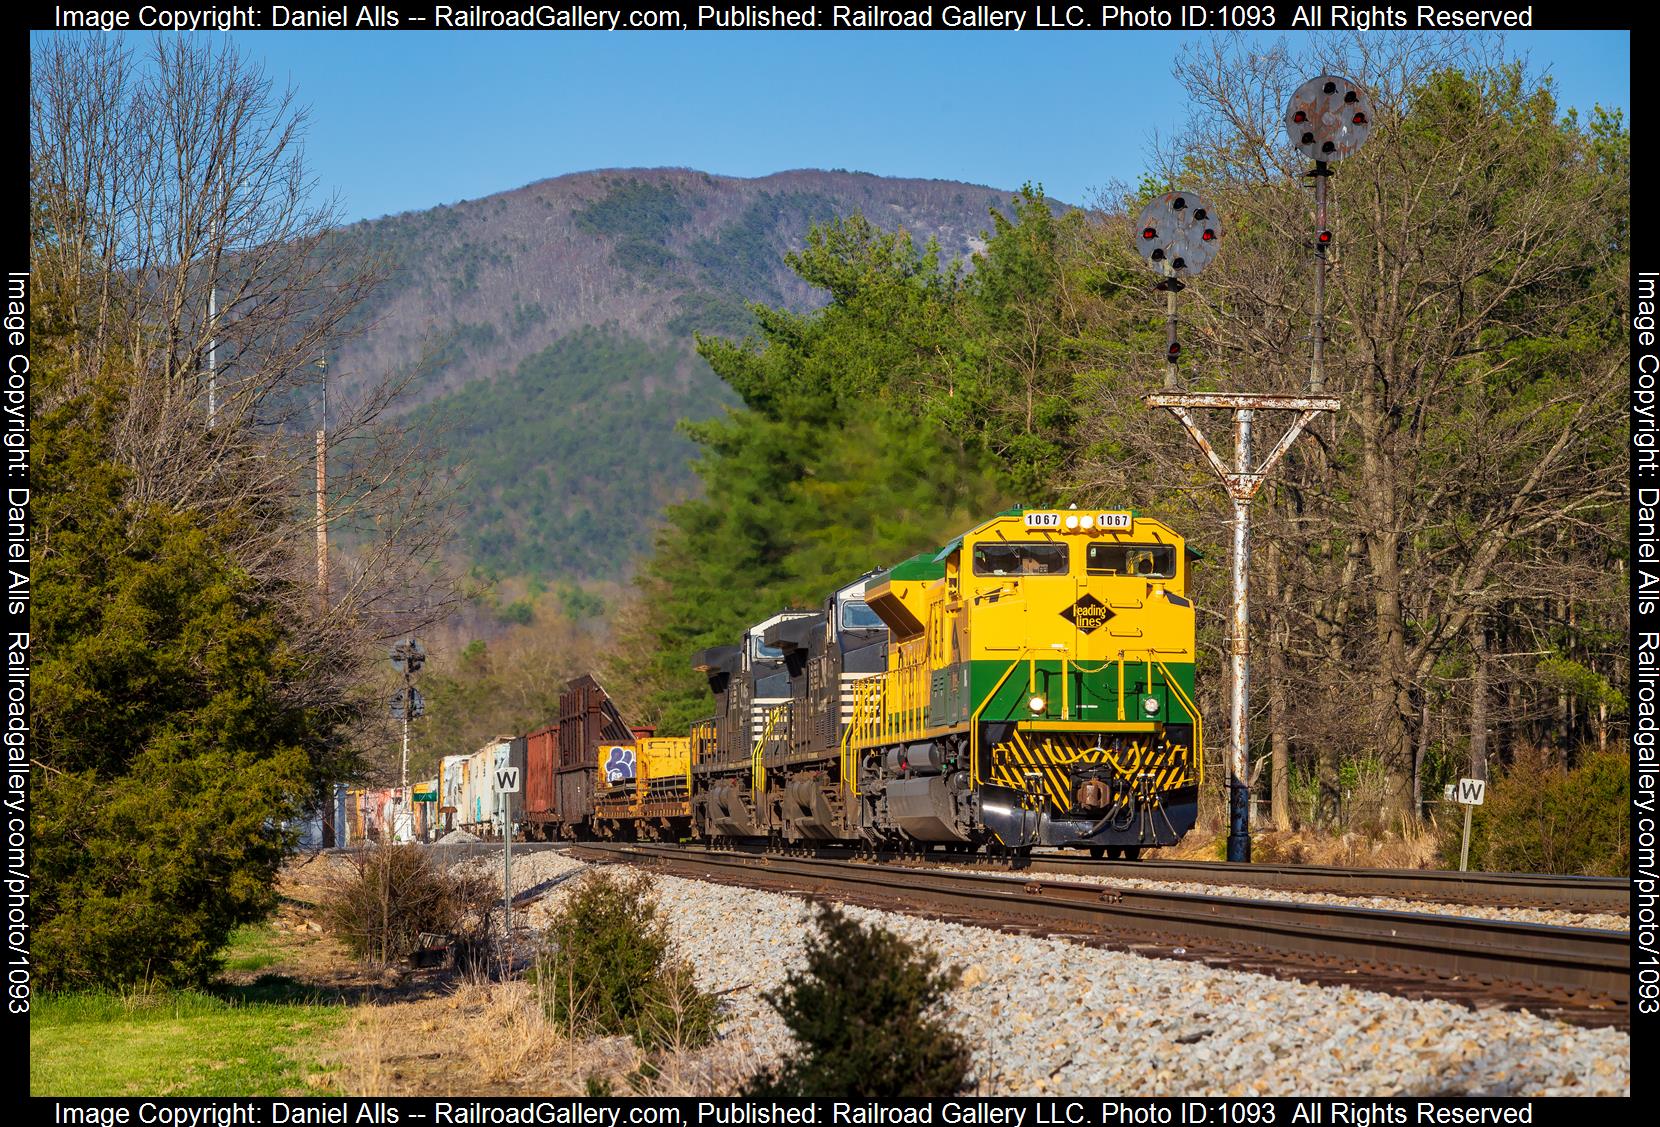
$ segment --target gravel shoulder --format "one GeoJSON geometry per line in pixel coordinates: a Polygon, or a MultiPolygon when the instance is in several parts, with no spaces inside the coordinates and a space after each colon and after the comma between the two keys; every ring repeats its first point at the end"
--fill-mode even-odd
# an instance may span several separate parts
{"type": "MultiPolygon", "coordinates": [[[[1624,1031],[1577,1027],[1519,1012],[1468,1009],[1448,1002],[1411,1000],[1368,991],[1317,986],[1184,961],[1165,960],[855,907],[848,912],[863,922],[883,925],[963,971],[948,1003],[949,1015],[973,1047],[977,1089],[985,1094],[1224,1095],[1629,1095],[1631,1037],[1624,1031]]],[[[791,1037],[761,994],[802,960],[811,907],[793,896],[658,875],[654,886],[678,954],[692,963],[699,985],[722,996],[721,1056],[762,1066],[785,1052],[791,1037]]],[[[585,864],[548,851],[514,858],[514,891],[543,890],[523,914],[531,929],[539,929],[585,864]]]]}
{"type": "MultiPolygon", "coordinates": [[[[1377,896],[1357,896],[1188,881],[1164,881],[1141,878],[1094,876],[1084,873],[991,873],[991,875],[1022,882],[1032,879],[1159,891],[1166,891],[1261,900],[1336,905],[1394,911],[1626,932],[1630,931],[1629,917],[1606,913],[1591,913],[1519,906],[1461,904],[1377,896]]],[[[985,870],[960,866],[944,866],[949,869],[985,875],[985,870]]]]}

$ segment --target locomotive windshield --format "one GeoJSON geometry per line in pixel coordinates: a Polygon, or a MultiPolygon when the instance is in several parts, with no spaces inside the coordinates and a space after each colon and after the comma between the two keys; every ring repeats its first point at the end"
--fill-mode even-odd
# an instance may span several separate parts
{"type": "Polygon", "coordinates": [[[1134,544],[1092,543],[1087,548],[1086,568],[1087,574],[1130,576],[1167,579],[1176,577],[1176,554],[1173,546],[1156,544],[1134,544]]]}
{"type": "Polygon", "coordinates": [[[848,600],[841,605],[840,626],[845,629],[858,629],[881,628],[885,625],[879,616],[862,600],[848,600]]]}
{"type": "Polygon", "coordinates": [[[1068,567],[1068,552],[1066,544],[1046,543],[985,542],[975,546],[973,556],[973,572],[977,576],[1044,575],[1065,575],[1068,567]]]}
{"type": "Polygon", "coordinates": [[[775,660],[781,660],[783,656],[782,648],[767,644],[760,635],[753,635],[752,639],[754,647],[754,653],[757,658],[775,660]]]}

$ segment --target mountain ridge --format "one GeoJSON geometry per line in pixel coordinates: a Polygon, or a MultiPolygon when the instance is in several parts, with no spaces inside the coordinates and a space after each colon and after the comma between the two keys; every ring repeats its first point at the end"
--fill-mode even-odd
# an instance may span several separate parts
{"type": "Polygon", "coordinates": [[[632,561],[649,546],[650,521],[631,520],[621,529],[606,514],[660,506],[689,491],[691,446],[677,420],[710,417],[737,401],[694,351],[694,333],[743,336],[751,325],[750,302],[808,312],[827,299],[789,271],[784,256],[803,245],[810,225],[859,213],[886,230],[905,229],[918,243],[935,240],[945,263],[981,250],[992,208],[1006,207],[1013,192],[951,180],[885,177],[859,172],[799,168],[748,179],[673,167],[594,170],[546,178],[503,193],[351,224],[336,233],[349,247],[386,264],[387,281],[359,314],[365,331],[331,358],[331,379],[362,386],[375,374],[427,363],[405,408],[433,420],[454,406],[468,416],[454,434],[449,457],[472,474],[463,494],[467,551],[488,569],[585,577],[632,561]],[[587,452],[591,466],[561,456],[560,443],[587,452]],[[530,505],[532,486],[560,503],[530,505]],[[598,538],[581,551],[570,550],[571,537],[598,538]],[[576,434],[570,427],[578,417],[599,429],[576,434]]]}

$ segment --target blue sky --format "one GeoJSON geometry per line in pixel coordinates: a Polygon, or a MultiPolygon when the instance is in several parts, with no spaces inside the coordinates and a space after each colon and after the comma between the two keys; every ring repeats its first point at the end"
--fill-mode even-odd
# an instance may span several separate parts
{"type": "MultiPolygon", "coordinates": [[[[841,168],[885,175],[956,179],[1013,189],[1026,180],[1040,181],[1052,197],[1079,204],[1114,179],[1133,181],[1145,166],[1154,132],[1169,133],[1186,118],[1186,107],[1169,69],[1191,33],[871,32],[869,33],[709,32],[695,33],[246,32],[233,38],[277,80],[291,82],[311,113],[306,155],[322,189],[338,191],[346,218],[357,219],[475,198],[565,173],[605,167],[686,166],[721,174],[751,176],[800,167],[841,168]]],[[[1630,32],[1514,32],[1506,44],[1554,77],[1564,105],[1630,108],[1630,32]]]]}

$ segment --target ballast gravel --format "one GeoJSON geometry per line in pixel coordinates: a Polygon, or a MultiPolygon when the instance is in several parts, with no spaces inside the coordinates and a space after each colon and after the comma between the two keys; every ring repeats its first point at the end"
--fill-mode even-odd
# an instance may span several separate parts
{"type": "MultiPolygon", "coordinates": [[[[1630,1091],[1630,1036],[1621,1030],[1582,1028],[1532,1015],[1288,981],[1186,961],[1165,960],[851,906],[853,918],[885,927],[962,970],[945,1015],[973,1048],[975,1090],[987,1094],[1196,1095],[1628,1095],[1630,1091]]],[[[654,876],[655,893],[678,955],[691,963],[700,987],[720,995],[722,1049],[761,1068],[778,1059],[790,1045],[790,1033],[761,995],[802,961],[813,909],[796,897],[674,877],[654,876]]],[[[549,888],[524,914],[536,930],[573,886],[582,862],[544,851],[513,859],[515,889],[549,888]]]]}
{"type": "Polygon", "coordinates": [[[1144,878],[1096,876],[1080,873],[991,873],[962,866],[943,866],[950,869],[1023,881],[1034,879],[1159,891],[1179,892],[1250,899],[1351,906],[1361,908],[1508,921],[1512,922],[1629,932],[1629,917],[1606,913],[1590,913],[1533,907],[1446,903],[1379,896],[1357,896],[1198,882],[1153,880],[1144,878]]]}

